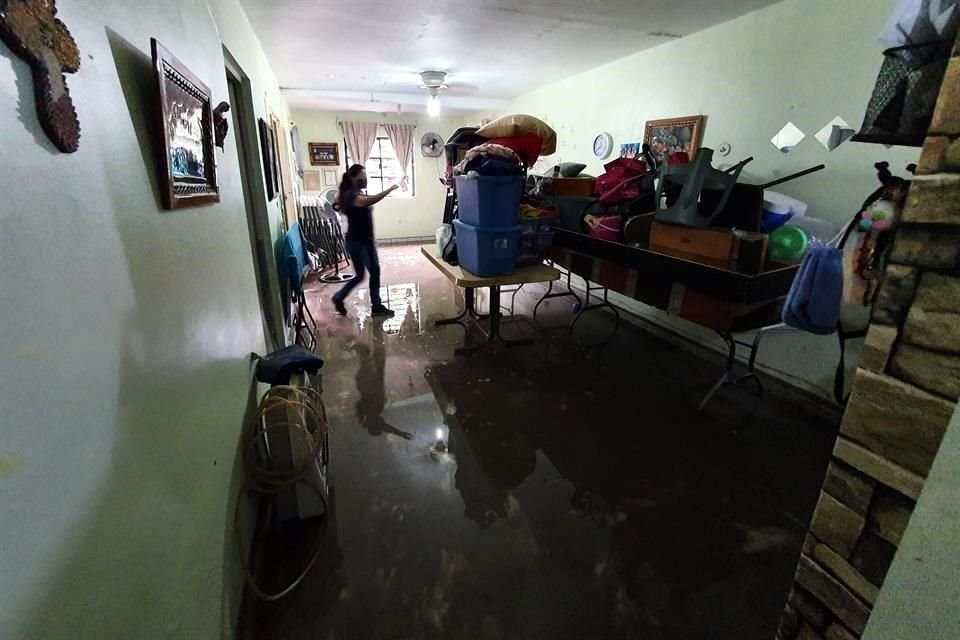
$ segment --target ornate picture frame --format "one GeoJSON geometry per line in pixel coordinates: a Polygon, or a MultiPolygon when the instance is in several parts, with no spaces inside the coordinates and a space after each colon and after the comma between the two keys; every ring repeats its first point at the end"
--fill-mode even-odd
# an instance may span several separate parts
{"type": "Polygon", "coordinates": [[[336,143],[309,143],[308,147],[310,162],[312,166],[340,166],[339,149],[339,145],[336,143]]]}
{"type": "Polygon", "coordinates": [[[691,116],[652,120],[648,120],[645,125],[644,136],[644,143],[649,144],[652,152],[659,164],[675,153],[687,153],[691,162],[701,144],[705,119],[704,115],[691,116]]]}
{"type": "Polygon", "coordinates": [[[170,210],[220,202],[220,193],[216,170],[213,123],[210,89],[154,38],[151,38],[151,48],[160,104],[160,127],[163,146],[160,161],[160,178],[165,207],[170,210]]]}

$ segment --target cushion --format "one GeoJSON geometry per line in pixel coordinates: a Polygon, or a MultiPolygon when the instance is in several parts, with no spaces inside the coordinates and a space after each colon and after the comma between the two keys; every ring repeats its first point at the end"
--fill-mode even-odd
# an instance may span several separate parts
{"type": "Polygon", "coordinates": [[[527,134],[537,134],[543,139],[540,155],[548,155],[556,152],[556,132],[547,124],[535,117],[524,114],[515,114],[501,117],[480,128],[476,133],[485,138],[498,138],[509,137],[527,134]]]}
{"type": "MultiPolygon", "coordinates": [[[[580,172],[587,168],[587,165],[576,162],[562,162],[546,170],[542,175],[551,176],[559,169],[561,178],[575,178],[580,175],[580,172]]],[[[586,178],[590,176],[582,176],[586,178]]]]}

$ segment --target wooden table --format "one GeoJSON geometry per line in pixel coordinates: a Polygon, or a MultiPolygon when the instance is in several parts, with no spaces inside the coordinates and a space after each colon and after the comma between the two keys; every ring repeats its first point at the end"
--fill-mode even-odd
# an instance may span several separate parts
{"type": "Polygon", "coordinates": [[[505,286],[554,281],[559,279],[560,271],[544,264],[517,268],[511,275],[485,277],[477,276],[458,266],[452,266],[442,259],[435,245],[423,245],[420,250],[426,258],[457,286],[463,288],[465,301],[464,310],[457,316],[436,321],[435,325],[459,324],[466,329],[470,323],[475,324],[480,320],[489,319],[489,331],[480,330],[485,334],[485,341],[455,349],[457,354],[473,351],[484,345],[496,341],[506,345],[530,344],[532,339],[506,339],[500,332],[500,287],[505,286]],[[475,308],[475,299],[474,292],[475,288],[490,288],[490,312],[488,316],[479,315],[475,308]]]}

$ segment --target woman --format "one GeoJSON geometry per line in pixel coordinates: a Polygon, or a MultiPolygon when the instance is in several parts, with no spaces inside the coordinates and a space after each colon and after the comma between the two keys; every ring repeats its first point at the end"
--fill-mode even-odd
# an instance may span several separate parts
{"type": "Polygon", "coordinates": [[[366,195],[363,191],[367,185],[367,173],[362,165],[354,164],[344,174],[340,184],[338,200],[341,212],[348,217],[348,230],[346,236],[346,245],[356,272],[355,278],[351,280],[333,296],[334,305],[339,315],[346,315],[347,311],[344,302],[347,296],[363,280],[366,270],[370,274],[369,285],[373,316],[393,317],[394,312],[383,305],[380,296],[380,268],[373,230],[372,207],[398,188],[396,184],[376,195],[366,195]]]}

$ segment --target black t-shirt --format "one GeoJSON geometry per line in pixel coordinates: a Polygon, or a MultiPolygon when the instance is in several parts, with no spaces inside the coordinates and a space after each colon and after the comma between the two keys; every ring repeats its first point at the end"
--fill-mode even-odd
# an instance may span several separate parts
{"type": "Polygon", "coordinates": [[[358,190],[352,190],[347,192],[343,209],[348,221],[347,240],[374,240],[374,235],[373,230],[372,207],[354,206],[355,199],[363,193],[358,190]]]}

